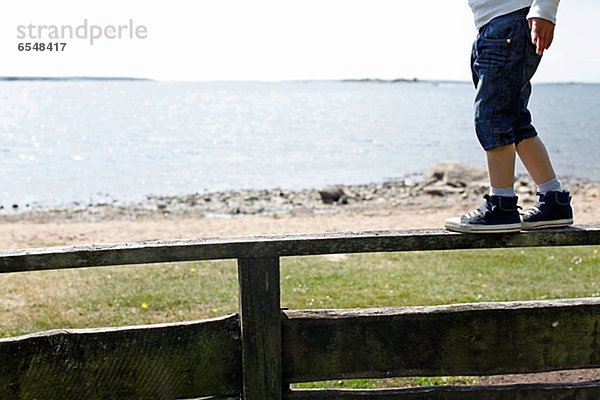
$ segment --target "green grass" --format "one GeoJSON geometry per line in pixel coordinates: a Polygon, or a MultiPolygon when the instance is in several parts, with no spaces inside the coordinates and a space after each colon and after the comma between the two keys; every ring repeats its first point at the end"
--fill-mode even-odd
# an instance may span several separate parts
{"type": "MultiPolygon", "coordinates": [[[[428,305],[473,302],[589,297],[600,297],[600,246],[584,247],[388,253],[282,258],[281,278],[282,306],[290,309],[376,307],[411,305],[428,305]]],[[[0,336],[7,337],[48,329],[109,326],[170,322],[208,318],[237,312],[237,277],[235,261],[208,261],[7,274],[0,275],[0,336]]],[[[319,383],[320,387],[380,387],[397,383],[393,380],[351,380],[319,383]]],[[[442,378],[416,378],[402,382],[415,385],[445,382],[442,378]]],[[[315,384],[303,384],[303,388],[315,384]]]]}

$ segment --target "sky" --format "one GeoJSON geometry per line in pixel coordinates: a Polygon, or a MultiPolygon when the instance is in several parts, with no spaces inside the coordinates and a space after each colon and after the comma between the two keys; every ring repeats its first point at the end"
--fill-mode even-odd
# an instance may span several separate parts
{"type": "MultiPolygon", "coordinates": [[[[0,20],[0,48],[2,56],[0,76],[130,76],[173,81],[350,79],[373,78],[388,79],[455,80],[466,81],[470,79],[469,58],[471,46],[476,34],[471,11],[466,0],[407,1],[403,0],[148,0],[105,0],[96,2],[63,0],[19,1],[4,2],[0,20]],[[18,44],[38,40],[18,37],[18,26],[81,26],[87,18],[88,26],[95,25],[100,29],[132,23],[133,27],[144,26],[146,38],[124,36],[120,39],[98,38],[92,46],[87,39],[42,40],[68,43],[62,52],[19,52],[18,44]]],[[[555,42],[547,53],[535,78],[536,82],[600,82],[600,0],[562,1],[559,11],[555,42]]]]}

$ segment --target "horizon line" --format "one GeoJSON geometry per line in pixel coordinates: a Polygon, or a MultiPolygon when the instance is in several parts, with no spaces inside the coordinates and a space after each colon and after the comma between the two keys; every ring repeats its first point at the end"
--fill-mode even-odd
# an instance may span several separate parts
{"type": "MultiPolygon", "coordinates": [[[[176,82],[187,83],[199,82],[197,83],[240,82],[275,83],[294,82],[337,82],[360,83],[427,83],[472,84],[472,82],[467,80],[441,79],[420,79],[416,77],[411,79],[403,78],[324,78],[290,79],[227,79],[189,80],[185,79],[181,80],[148,78],[144,77],[112,76],[93,76],[77,75],[55,76],[0,76],[0,81],[8,82],[15,81],[136,81],[159,82],[176,82]]],[[[600,82],[590,81],[545,81],[541,82],[535,82],[532,84],[559,85],[572,85],[576,84],[589,85],[598,85],[600,82]]]]}

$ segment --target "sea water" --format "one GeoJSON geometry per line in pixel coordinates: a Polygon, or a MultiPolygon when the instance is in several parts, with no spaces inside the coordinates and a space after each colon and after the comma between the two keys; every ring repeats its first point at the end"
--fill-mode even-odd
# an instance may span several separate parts
{"type": "MultiPolygon", "coordinates": [[[[484,166],[484,155],[478,144],[472,125],[473,86],[467,83],[411,82],[393,83],[328,81],[260,82],[61,81],[0,82],[0,205],[29,203],[54,204],[91,200],[105,195],[123,201],[140,199],[149,194],[171,195],[243,188],[285,188],[296,189],[337,184],[373,183],[422,173],[439,160],[453,160],[484,166]]],[[[531,105],[535,124],[546,143],[559,174],[598,180],[600,176],[600,85],[535,85],[531,105]]]]}

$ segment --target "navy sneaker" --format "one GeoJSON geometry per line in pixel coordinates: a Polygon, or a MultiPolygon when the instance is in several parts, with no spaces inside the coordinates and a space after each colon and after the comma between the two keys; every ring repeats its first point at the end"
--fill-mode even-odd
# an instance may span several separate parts
{"type": "Polygon", "coordinates": [[[549,228],[565,227],[573,224],[573,211],[570,203],[571,199],[570,192],[565,190],[560,191],[550,191],[545,194],[538,193],[539,199],[534,205],[523,214],[522,219],[522,228],[526,230],[549,228]]]}
{"type": "Polygon", "coordinates": [[[485,202],[480,208],[462,216],[450,218],[445,221],[445,227],[449,230],[466,233],[498,233],[519,232],[521,229],[521,220],[517,205],[518,197],[509,197],[493,196],[486,194],[484,196],[485,202]]]}

